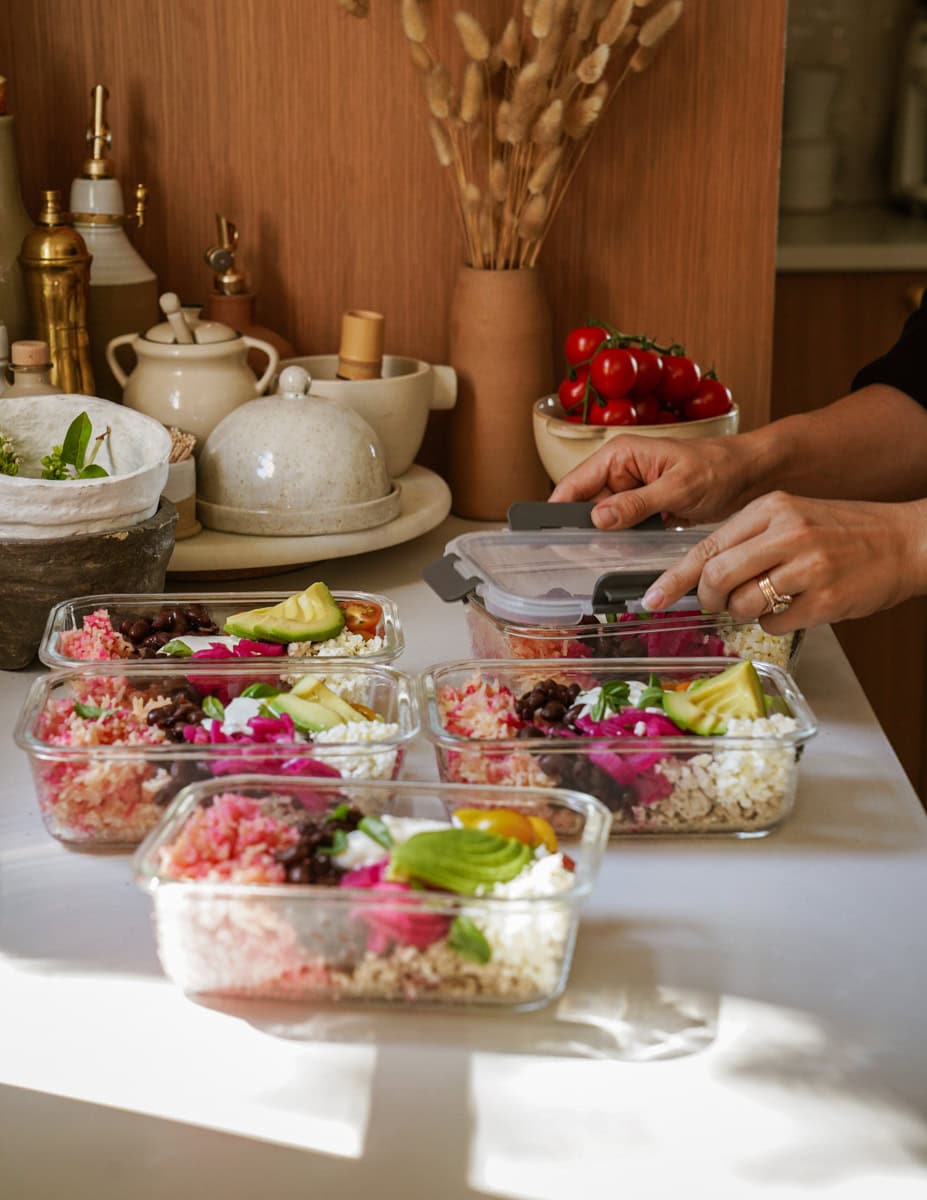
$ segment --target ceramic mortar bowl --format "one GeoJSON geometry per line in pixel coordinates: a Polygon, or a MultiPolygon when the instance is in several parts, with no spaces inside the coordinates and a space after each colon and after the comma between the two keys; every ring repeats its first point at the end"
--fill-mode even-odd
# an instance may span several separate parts
{"type": "Polygon", "coordinates": [[[359,414],[376,432],[384,449],[387,467],[392,478],[398,478],[410,468],[424,440],[429,411],[453,409],[457,396],[457,377],[452,367],[433,366],[421,360],[391,355],[383,356],[382,378],[370,380],[341,380],[336,378],[339,357],[333,354],[294,358],[281,362],[280,366],[299,365],[312,376],[312,394],[339,401],[359,414]]]}
{"type": "Polygon", "coordinates": [[[224,418],[209,436],[198,461],[198,517],[207,528],[261,536],[299,536],[357,531],[384,524],[400,514],[400,489],[390,478],[383,449],[375,432],[358,414],[336,401],[305,393],[310,383],[305,369],[291,365],[280,374],[281,393],[246,403],[224,418]]]}
{"type": "Polygon", "coordinates": [[[109,531],[49,538],[0,538],[0,669],[13,670],[28,666],[37,651],[51,607],[78,595],[101,593],[162,593],[167,567],[174,544],[174,529],[178,516],[172,503],[162,498],[154,514],[143,521],[109,531]]]}
{"type": "Polygon", "coordinates": [[[18,476],[0,475],[0,539],[59,539],[65,536],[121,530],[152,517],[167,478],[171,441],[166,429],[157,421],[105,400],[71,394],[0,398],[0,428],[13,442],[23,461],[18,476]],[[69,425],[82,412],[86,412],[92,424],[92,439],[109,427],[110,431],[94,461],[109,473],[107,477],[79,480],[41,480],[41,458],[63,442],[69,425]]]}
{"type": "Polygon", "coordinates": [[[736,434],[739,422],[739,411],[736,405],[727,413],[721,416],[694,421],[660,425],[600,427],[577,424],[564,420],[563,410],[557,397],[545,397],[535,402],[532,413],[534,437],[539,456],[551,480],[556,483],[609,440],[621,434],[640,436],[691,439],[722,436],[736,434]]]}

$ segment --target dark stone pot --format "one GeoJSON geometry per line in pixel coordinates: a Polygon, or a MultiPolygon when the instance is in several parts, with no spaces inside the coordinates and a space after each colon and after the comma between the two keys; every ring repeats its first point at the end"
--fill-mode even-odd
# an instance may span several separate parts
{"type": "Polygon", "coordinates": [[[162,497],[157,511],[150,519],[122,530],[64,537],[60,539],[0,539],[0,669],[15,670],[29,665],[37,652],[51,607],[66,599],[96,593],[147,593],[163,591],[167,567],[173,548],[177,511],[171,502],[162,497]]]}

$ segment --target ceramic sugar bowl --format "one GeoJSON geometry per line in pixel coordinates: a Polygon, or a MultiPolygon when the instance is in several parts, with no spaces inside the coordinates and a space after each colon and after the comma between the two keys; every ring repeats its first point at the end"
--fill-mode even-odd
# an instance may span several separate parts
{"type": "Polygon", "coordinates": [[[123,403],[128,407],[150,416],[168,426],[175,426],[194,435],[200,450],[213,429],[238,406],[261,395],[277,369],[279,357],[275,348],[266,342],[236,333],[232,328],[217,322],[196,322],[191,325],[196,340],[188,344],[174,341],[170,325],[159,324],[143,335],[129,334],[112,339],[107,346],[106,357],[113,374],[124,390],[123,403]],[[127,376],[115,356],[115,350],[122,345],[130,345],[137,359],[135,369],[127,376]],[[262,376],[258,380],[246,362],[251,347],[261,350],[269,360],[262,376]]]}
{"type": "Polygon", "coordinates": [[[310,377],[302,367],[292,366],[281,372],[279,394],[251,401],[224,418],[209,436],[198,461],[198,516],[205,527],[228,532],[269,536],[299,536],[356,531],[382,525],[400,515],[400,489],[390,478],[381,442],[366,420],[338,402],[309,394],[310,377]]]}

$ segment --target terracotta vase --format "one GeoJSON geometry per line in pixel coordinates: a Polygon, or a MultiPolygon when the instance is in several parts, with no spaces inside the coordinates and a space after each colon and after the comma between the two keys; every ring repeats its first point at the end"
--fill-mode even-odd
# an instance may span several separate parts
{"type": "Polygon", "coordinates": [[[463,267],[458,275],[451,307],[450,330],[450,362],[458,374],[458,401],[452,413],[449,476],[455,514],[473,519],[504,520],[510,503],[521,500],[544,500],[549,495],[550,483],[537,455],[532,429],[532,403],[550,392],[553,381],[551,316],[537,269],[483,270],[463,267]]]}

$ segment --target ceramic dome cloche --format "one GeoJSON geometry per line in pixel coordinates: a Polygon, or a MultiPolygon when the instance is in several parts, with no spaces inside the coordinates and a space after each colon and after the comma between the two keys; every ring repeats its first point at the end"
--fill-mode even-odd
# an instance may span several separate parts
{"type": "Polygon", "coordinates": [[[364,419],[338,402],[309,395],[310,377],[303,367],[287,367],[280,376],[279,394],[250,401],[226,416],[209,435],[198,462],[198,509],[201,522],[209,528],[235,533],[277,536],[300,536],[358,531],[384,524],[400,514],[400,489],[389,477],[383,450],[376,434],[364,419]]]}

